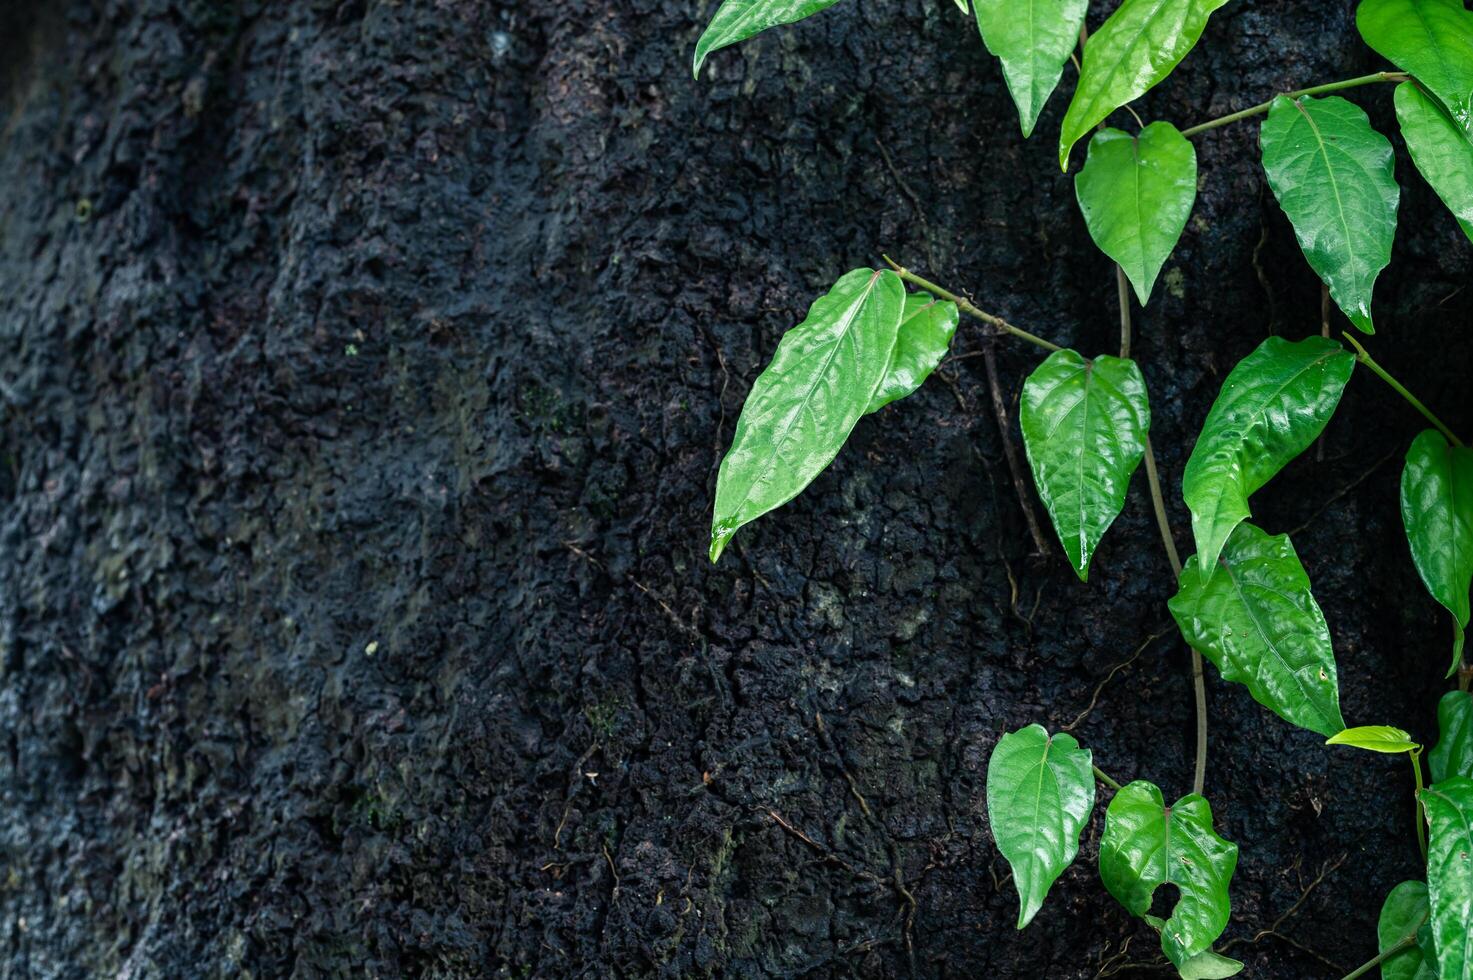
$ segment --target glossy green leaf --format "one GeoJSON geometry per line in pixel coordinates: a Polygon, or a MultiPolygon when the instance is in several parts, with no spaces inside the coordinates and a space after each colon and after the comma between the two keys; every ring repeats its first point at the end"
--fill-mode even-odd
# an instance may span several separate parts
{"type": "Polygon", "coordinates": [[[1317,438],[1336,407],[1354,365],[1354,356],[1330,340],[1315,336],[1295,343],[1272,336],[1236,365],[1229,374],[1208,415],[1183,475],[1183,494],[1190,511],[1202,579],[1211,575],[1224,542],[1237,524],[1251,515],[1247,499],[1317,438]]]}
{"type": "Polygon", "coordinates": [[[1210,577],[1204,583],[1192,557],[1182,571],[1179,592],[1167,603],[1186,641],[1216,665],[1225,679],[1246,685],[1253,699],[1291,723],[1331,737],[1345,728],[1338,700],[1338,678],[1330,635],[1323,615],[1311,593],[1309,579],[1287,535],[1270,536],[1252,524],[1242,522],[1231,534],[1210,577]]]}
{"type": "Polygon", "coordinates": [[[695,49],[693,73],[697,78],[705,60],[712,52],[745,40],[769,28],[798,21],[830,7],[839,0],[724,0],[698,41],[695,49]]]}
{"type": "Polygon", "coordinates": [[[1159,271],[1177,244],[1196,198],[1197,166],[1194,146],[1169,122],[1152,122],[1137,137],[1114,128],[1097,132],[1089,143],[1086,164],[1075,179],[1077,198],[1088,229],[1097,246],[1124,269],[1142,305],[1146,304],[1159,271]]]}
{"type": "Polygon", "coordinates": [[[1042,726],[1035,724],[1001,737],[990,758],[987,779],[987,800],[989,820],[997,846],[1011,866],[1021,902],[1017,928],[1024,928],[1038,912],[1051,885],[1076,856],[1080,835],[1094,805],[1095,789],[1091,754],[1066,733],[1050,736],[1042,726]]]}
{"type": "Polygon", "coordinates": [[[1088,0],[1029,0],[1025,4],[1014,0],[975,0],[973,7],[978,27],[987,50],[1000,60],[1005,80],[1017,108],[1024,138],[1029,138],[1046,101],[1054,90],[1079,36],[1087,12],[1088,0]]]}
{"type": "Polygon", "coordinates": [[[1438,431],[1429,429],[1419,434],[1409,447],[1401,481],[1401,511],[1413,561],[1428,592],[1454,616],[1456,631],[1453,670],[1461,657],[1463,631],[1468,625],[1470,613],[1469,589],[1473,579],[1473,449],[1451,446],[1438,431]]]}
{"type": "Polygon", "coordinates": [[[1074,570],[1085,581],[1095,548],[1123,506],[1131,475],[1142,460],[1151,417],[1143,378],[1135,362],[1104,355],[1089,361],[1071,349],[1053,352],[1025,382],[1020,405],[1020,427],[1036,486],[1074,570]]]}
{"type": "Polygon", "coordinates": [[[1244,963],[1208,950],[1193,956],[1178,966],[1178,973],[1182,980],[1226,980],[1239,974],[1244,968],[1244,963]]]}
{"type": "Polygon", "coordinates": [[[1433,941],[1441,980],[1464,980],[1473,974],[1473,778],[1454,776],[1425,789],[1419,794],[1429,826],[1428,855],[1428,884],[1433,941]]]}
{"type": "Polygon", "coordinates": [[[954,0],[957,6],[963,14],[968,13],[968,7],[967,0],[954,0]]]}
{"type": "Polygon", "coordinates": [[[1443,696],[1438,707],[1439,739],[1428,755],[1429,769],[1433,783],[1439,783],[1454,776],[1473,778],[1473,694],[1462,691],[1450,691],[1443,696]]]}
{"type": "Polygon", "coordinates": [[[1416,751],[1421,746],[1411,739],[1410,734],[1401,729],[1390,726],[1373,725],[1347,728],[1333,735],[1325,741],[1327,745],[1343,745],[1386,754],[1398,754],[1416,751]]]}
{"type": "Polygon", "coordinates": [[[832,461],[886,377],[897,340],[905,299],[904,285],[894,272],[860,269],[849,272],[811,306],[806,319],[785,334],[770,363],[752,387],[738,419],[732,444],[718,472],[710,554],[714,563],[738,528],[794,498],[832,461]]]}
{"type": "Polygon", "coordinates": [[[915,391],[939,364],[947,352],[958,323],[958,309],[954,303],[935,299],[925,292],[906,294],[899,334],[885,378],[871,400],[868,411],[872,412],[915,391]]]}
{"type": "Polygon", "coordinates": [[[1378,925],[1378,951],[1384,953],[1414,934],[1418,937],[1418,943],[1387,958],[1381,965],[1382,980],[1437,980],[1436,961],[1432,951],[1430,923],[1430,910],[1427,885],[1420,881],[1406,881],[1395,886],[1387,896],[1381,910],[1378,925]]]}
{"type": "Polygon", "coordinates": [[[1158,787],[1140,779],[1119,790],[1108,807],[1099,858],[1101,878],[1107,889],[1133,915],[1144,917],[1150,912],[1154,893],[1161,884],[1176,884],[1180,896],[1169,920],[1161,925],[1162,948],[1170,961],[1179,967],[1209,948],[1228,923],[1230,913],[1228,887],[1237,862],[1238,846],[1219,837],[1213,829],[1211,808],[1204,798],[1195,794],[1185,796],[1168,809],[1158,787]]]}
{"type": "Polygon", "coordinates": [[[1406,82],[1397,87],[1394,101],[1402,135],[1416,168],[1453,214],[1467,236],[1473,240],[1473,141],[1453,121],[1444,109],[1412,83],[1406,82]]]}
{"type": "Polygon", "coordinates": [[[1398,67],[1413,75],[1443,103],[1465,133],[1473,135],[1473,15],[1467,11],[1462,0],[1362,0],[1357,10],[1357,26],[1367,44],[1398,67]]]}
{"type": "Polygon", "coordinates": [[[1357,328],[1373,334],[1371,303],[1375,279],[1390,261],[1400,192],[1394,176],[1394,155],[1390,142],[1372,128],[1363,110],[1341,97],[1291,99],[1276,97],[1261,130],[1262,161],[1272,190],[1291,223],[1307,261],[1328,287],[1331,295],[1357,328]]]}
{"type": "Polygon", "coordinates": [[[1075,143],[1118,108],[1140,96],[1168,76],[1195,45],[1212,13],[1224,5],[1228,0],[1124,0],[1099,29],[1092,34],[1085,45],[1081,75],[1063,123],[1059,150],[1060,168],[1067,169],[1069,154],[1075,143]]]}

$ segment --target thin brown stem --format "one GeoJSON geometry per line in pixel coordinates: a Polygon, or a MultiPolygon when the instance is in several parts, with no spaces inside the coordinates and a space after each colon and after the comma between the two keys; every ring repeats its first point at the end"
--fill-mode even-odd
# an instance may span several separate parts
{"type": "Polygon", "coordinates": [[[1049,551],[1046,538],[1033,511],[1021,463],[1011,437],[1010,424],[1002,392],[994,353],[990,341],[984,351],[984,358],[994,416],[1000,432],[1005,457],[1018,500],[1035,547],[1035,555],[1046,555],[1049,551]]]}
{"type": "Polygon", "coordinates": [[[1017,327],[999,317],[980,309],[963,297],[949,291],[925,279],[896,263],[887,256],[882,256],[888,265],[904,280],[941,298],[954,303],[960,311],[997,329],[1051,352],[1061,350],[1060,346],[1017,327]]]}
{"type": "MultiPolygon", "coordinates": [[[[1191,651],[1196,724],[1196,742],[1193,770],[1193,792],[1201,795],[1205,782],[1207,743],[1207,711],[1202,657],[1194,647],[1191,651]]],[[[1149,490],[1158,527],[1165,550],[1174,575],[1173,583],[1180,579],[1182,567],[1167,513],[1153,447],[1147,434],[1145,441],[1145,460],[1149,490]]],[[[1127,358],[1130,352],[1132,331],[1130,296],[1127,278],[1122,267],[1116,263],[1116,271],[1121,331],[1121,358],[1127,358]]]]}

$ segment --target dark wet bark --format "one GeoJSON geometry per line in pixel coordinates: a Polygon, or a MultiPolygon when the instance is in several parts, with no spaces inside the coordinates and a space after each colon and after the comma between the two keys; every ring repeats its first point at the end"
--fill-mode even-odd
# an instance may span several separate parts
{"type": "MultiPolygon", "coordinates": [[[[997,71],[951,2],[849,3],[713,59],[701,83],[689,79],[689,51],[714,3],[691,0],[238,0],[11,0],[0,13],[0,608],[4,976],[1091,977],[1130,940],[1129,960],[1153,957],[1151,937],[1109,900],[1092,869],[1100,823],[1029,931],[1012,930],[1015,901],[984,821],[984,763],[1001,730],[1073,721],[1110,670],[1163,631],[1108,687],[1075,732],[1112,776],[1153,778],[1172,797],[1189,788],[1192,725],[1188,659],[1163,606],[1172,586],[1140,478],[1085,587],[1058,558],[1035,563],[989,404],[979,328],[965,323],[954,360],[916,396],[863,421],[838,461],[800,500],[750,527],[714,570],[704,560],[710,490],[744,393],[784,331],[830,280],[886,251],[1029,328],[1092,354],[1118,342],[1111,267],[1089,244],[1051,146],[1063,99],[1025,145],[997,71]]],[[[1229,938],[1253,977],[1327,977],[1370,957],[1381,896],[1417,870],[1405,762],[1338,752],[1278,721],[1208,670],[1213,739],[1207,788],[1224,834],[1242,845],[1229,938]],[[1256,940],[1341,858],[1278,933],[1256,940]]],[[[1430,733],[1449,627],[1415,580],[1396,509],[1399,460],[1420,421],[1370,376],[1356,376],[1324,442],[1255,499],[1264,528],[1292,532],[1336,638],[1347,718],[1430,733]]],[[[1180,470],[1221,376],[1267,334],[1319,331],[1319,288],[1264,186],[1249,123],[1200,138],[1203,195],[1134,343],[1152,391],[1156,445],[1181,533],[1180,470]]],[[[1345,2],[1237,0],[1142,113],[1189,124],[1296,86],[1374,70],[1345,2]]],[[[1395,261],[1379,288],[1376,354],[1456,426],[1469,427],[1469,246],[1402,156],[1403,218],[1395,261]]],[[[1003,343],[997,362],[1010,407],[1037,353],[1003,343]]],[[[1389,88],[1353,94],[1391,132],[1389,88]]]]}

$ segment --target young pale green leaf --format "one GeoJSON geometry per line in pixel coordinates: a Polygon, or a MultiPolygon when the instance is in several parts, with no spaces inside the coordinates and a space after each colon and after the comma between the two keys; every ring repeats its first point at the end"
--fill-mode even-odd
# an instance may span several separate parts
{"type": "Polygon", "coordinates": [[[1419,750],[1421,746],[1411,739],[1410,734],[1401,729],[1390,726],[1373,725],[1347,728],[1333,735],[1325,741],[1327,745],[1343,745],[1386,754],[1400,754],[1419,750]]]}
{"type": "Polygon", "coordinates": [[[1122,508],[1131,476],[1143,457],[1151,418],[1144,381],[1135,362],[1103,355],[1090,362],[1071,349],[1053,352],[1026,380],[1021,399],[1020,422],[1025,448],[1037,487],[1068,558],[1081,580],[1087,580],[1089,566],[1098,543],[1122,508]]]}
{"type": "Polygon", "coordinates": [[[1295,343],[1272,336],[1236,365],[1229,374],[1205,422],[1183,475],[1183,496],[1191,512],[1198,557],[1198,572],[1204,581],[1213,573],[1223,544],[1236,525],[1250,516],[1248,498],[1318,437],[1338,403],[1355,363],[1354,356],[1330,340],[1315,336],[1295,343]]]}
{"type": "Polygon", "coordinates": [[[1163,952],[1178,968],[1209,948],[1228,923],[1230,912],[1228,886],[1237,862],[1238,846],[1219,837],[1213,830],[1211,808],[1204,798],[1195,794],[1185,796],[1168,809],[1158,787],[1140,779],[1130,783],[1115,795],[1107,810],[1099,857],[1101,879],[1109,891],[1131,914],[1145,918],[1150,911],[1154,893],[1161,884],[1176,884],[1180,896],[1169,920],[1160,925],[1163,952]]]}
{"type": "Polygon", "coordinates": [[[873,412],[896,400],[908,396],[920,386],[945,356],[958,324],[958,310],[954,302],[938,300],[923,292],[906,294],[899,335],[886,376],[871,401],[867,411],[873,412]]]}
{"type": "Polygon", "coordinates": [[[1181,980],[1226,980],[1239,974],[1244,968],[1244,963],[1208,950],[1193,956],[1177,967],[1181,980]]]}
{"type": "Polygon", "coordinates": [[[987,801],[989,821],[997,846],[1011,866],[1021,902],[1017,928],[1023,929],[1039,911],[1051,885],[1076,856],[1080,835],[1094,805],[1095,791],[1091,754],[1066,733],[1050,736],[1042,726],[1035,724],[1001,737],[990,758],[987,779],[987,801]]]}
{"type": "Polygon", "coordinates": [[[1433,942],[1439,971],[1443,980],[1459,980],[1473,975],[1473,778],[1454,776],[1423,790],[1419,795],[1429,826],[1428,857],[1428,884],[1433,942]]]}
{"type": "Polygon", "coordinates": [[[1338,697],[1338,679],[1331,639],[1322,613],[1311,593],[1309,580],[1287,535],[1271,536],[1246,521],[1233,530],[1210,577],[1204,582],[1196,568],[1197,557],[1190,558],[1181,574],[1179,592],[1167,604],[1186,641],[1216,665],[1225,679],[1245,685],[1254,699],[1291,723],[1331,737],[1344,728],[1338,697]]]}
{"type": "Polygon", "coordinates": [[[1429,768],[1433,783],[1439,783],[1454,776],[1473,778],[1473,694],[1463,691],[1450,691],[1443,696],[1438,705],[1439,741],[1428,754],[1429,768]]]}
{"type": "Polygon", "coordinates": [[[1059,149],[1060,168],[1067,170],[1069,154],[1074,144],[1119,107],[1139,97],[1170,74],[1197,42],[1211,14],[1229,0],[1124,0],[1099,29],[1089,37],[1084,50],[1081,75],[1063,123],[1059,149]]]}
{"type": "Polygon", "coordinates": [[[769,28],[795,22],[830,7],[839,0],[724,0],[696,44],[693,72],[697,78],[705,60],[712,52],[745,40],[769,28]]]}
{"type": "Polygon", "coordinates": [[[1087,12],[1088,0],[1033,0],[1022,5],[1015,0],[975,0],[973,7],[978,27],[987,50],[1001,61],[1005,81],[1018,110],[1023,137],[1029,138],[1046,101],[1054,90],[1078,38],[1087,12]]]}
{"type": "Polygon", "coordinates": [[[1401,511],[1413,561],[1429,593],[1454,616],[1456,633],[1453,670],[1461,657],[1462,637],[1470,616],[1469,589],[1473,579],[1473,449],[1451,446],[1437,430],[1428,429],[1418,435],[1408,450],[1401,483],[1401,511]]]}
{"type": "Polygon", "coordinates": [[[1387,896],[1380,913],[1378,925],[1378,950],[1383,954],[1402,943],[1409,936],[1417,935],[1418,943],[1388,957],[1381,966],[1383,980],[1438,980],[1435,956],[1432,951],[1430,926],[1430,909],[1427,884],[1420,881],[1406,881],[1395,886],[1387,896]]]}
{"type": "Polygon", "coordinates": [[[1357,10],[1357,26],[1367,44],[1398,67],[1413,75],[1445,105],[1464,132],[1473,136],[1473,15],[1467,11],[1462,0],[1362,0],[1357,10]]]}
{"type": "Polygon", "coordinates": [[[1444,109],[1411,81],[1397,86],[1394,99],[1401,132],[1416,168],[1453,214],[1467,236],[1473,240],[1473,140],[1453,122],[1444,109]]]}
{"type": "Polygon", "coordinates": [[[1275,197],[1289,219],[1310,266],[1327,285],[1332,297],[1360,331],[1374,333],[1370,303],[1376,278],[1390,261],[1400,190],[1394,176],[1394,154],[1390,143],[1372,128],[1364,111],[1342,97],[1291,99],[1276,97],[1261,130],[1262,161],[1275,197]]]}
{"type": "Polygon", "coordinates": [[[1089,143],[1086,164],[1075,179],[1076,195],[1088,229],[1097,246],[1124,269],[1142,305],[1146,305],[1158,273],[1176,245],[1190,215],[1196,194],[1197,164],[1194,146],[1169,122],[1153,122],[1135,136],[1113,128],[1097,132],[1089,143]]]}
{"type": "Polygon", "coordinates": [[[738,528],[794,498],[832,461],[886,376],[897,340],[905,299],[903,282],[890,270],[857,269],[843,276],[827,294],[813,303],[804,321],[786,332],[771,362],[753,384],[736,425],[732,445],[721,465],[717,479],[710,554],[714,563],[738,528]]]}
{"type": "Polygon", "coordinates": [[[969,13],[968,8],[967,0],[954,0],[954,1],[963,14],[969,13]]]}

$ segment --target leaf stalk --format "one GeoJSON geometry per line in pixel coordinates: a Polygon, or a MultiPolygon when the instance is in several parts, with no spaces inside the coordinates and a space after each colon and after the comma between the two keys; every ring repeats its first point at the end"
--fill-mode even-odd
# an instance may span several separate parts
{"type": "Polygon", "coordinates": [[[966,299],[923,278],[895,262],[887,256],[882,256],[887,264],[904,280],[941,298],[954,303],[960,311],[995,328],[1050,352],[1061,350],[1061,346],[1015,326],[999,317],[980,309],[966,299]]]}
{"type": "Polygon", "coordinates": [[[1375,361],[1360,342],[1348,332],[1341,332],[1356,352],[1357,360],[1383,380],[1399,394],[1452,444],[1459,447],[1464,445],[1461,439],[1417,398],[1375,361]]]}

